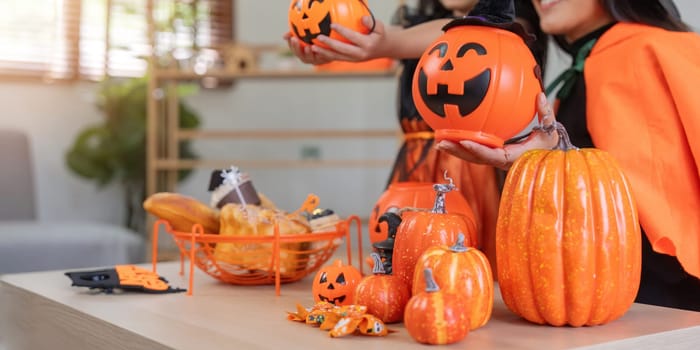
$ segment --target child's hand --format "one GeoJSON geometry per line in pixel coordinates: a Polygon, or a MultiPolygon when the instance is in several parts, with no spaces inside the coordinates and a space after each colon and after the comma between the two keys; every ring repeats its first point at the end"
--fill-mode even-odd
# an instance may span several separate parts
{"type": "Polygon", "coordinates": [[[312,47],[312,51],[317,55],[325,58],[329,60],[338,60],[356,62],[365,61],[383,56],[380,50],[385,39],[385,28],[382,22],[365,15],[362,19],[362,23],[367,29],[372,31],[366,34],[361,33],[347,28],[337,24],[332,24],[331,28],[350,42],[349,43],[333,39],[323,35],[316,38],[331,49],[326,49],[316,46],[312,47]]]}
{"type": "Polygon", "coordinates": [[[289,32],[287,32],[282,38],[287,41],[289,47],[293,54],[299,58],[304,63],[317,65],[327,63],[331,61],[314,53],[312,50],[313,45],[307,45],[303,43],[296,37],[289,32]]]}
{"type": "Polygon", "coordinates": [[[331,28],[350,42],[349,43],[334,39],[324,35],[319,35],[316,39],[330,48],[325,48],[315,45],[308,45],[303,43],[297,38],[289,32],[285,34],[283,38],[287,41],[290,49],[302,62],[310,64],[324,64],[336,60],[356,62],[363,61],[379,57],[379,48],[384,38],[384,25],[370,16],[364,16],[361,23],[369,30],[374,29],[371,33],[365,34],[355,31],[337,24],[332,24],[331,28]]]}

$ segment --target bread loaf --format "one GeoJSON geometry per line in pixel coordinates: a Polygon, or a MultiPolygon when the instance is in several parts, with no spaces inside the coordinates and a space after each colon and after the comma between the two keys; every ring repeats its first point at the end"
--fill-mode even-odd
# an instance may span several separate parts
{"type": "Polygon", "coordinates": [[[191,232],[193,224],[200,223],[206,233],[217,234],[220,226],[219,211],[210,207],[203,203],[191,197],[176,193],[166,192],[160,192],[150,196],[144,201],[143,206],[147,212],[161,219],[167,220],[175,231],[186,232],[191,232]]]}

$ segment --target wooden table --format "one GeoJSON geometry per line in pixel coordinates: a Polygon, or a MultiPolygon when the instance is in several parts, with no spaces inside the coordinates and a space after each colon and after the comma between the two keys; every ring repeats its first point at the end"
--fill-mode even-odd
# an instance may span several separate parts
{"type": "MultiPolygon", "coordinates": [[[[194,296],[179,294],[153,295],[136,293],[104,294],[77,287],[71,287],[69,279],[60,271],[5,275],[0,278],[0,348],[15,349],[218,349],[382,349],[423,349],[427,347],[413,341],[401,324],[389,325],[397,332],[385,337],[366,337],[355,335],[342,338],[330,338],[325,332],[307,325],[286,320],[286,311],[294,311],[296,303],[308,306],[313,305],[310,289],[311,277],[296,283],[282,285],[280,297],[275,295],[274,286],[245,287],[223,284],[196,270],[194,296]]],[[[557,349],[580,347],[619,349],[700,349],[700,313],[636,304],[622,318],[603,326],[574,328],[533,325],[508,312],[497,291],[493,316],[487,325],[470,333],[463,341],[444,347],[463,349],[557,349]]],[[[187,287],[188,277],[179,275],[180,263],[159,263],[158,274],[167,278],[173,287],[187,287]]]]}

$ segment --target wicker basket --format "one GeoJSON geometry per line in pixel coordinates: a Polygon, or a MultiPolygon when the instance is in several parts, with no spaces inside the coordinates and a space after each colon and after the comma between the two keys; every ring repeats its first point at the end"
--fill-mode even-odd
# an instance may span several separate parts
{"type": "Polygon", "coordinates": [[[166,232],[171,235],[179,249],[181,266],[180,274],[184,276],[184,263],[186,256],[190,261],[188,296],[193,294],[194,265],[211,276],[224,282],[237,285],[275,285],[276,294],[280,295],[281,284],[298,281],[317,270],[330,259],[345,238],[347,251],[347,263],[352,264],[352,248],[350,242],[350,226],[354,223],[357,229],[358,251],[358,259],[362,263],[362,245],[361,220],[356,216],[351,216],[337,223],[334,231],[308,233],[292,235],[280,235],[278,226],[276,224],[273,236],[224,236],[217,234],[204,233],[202,226],[198,224],[194,225],[191,232],[174,231],[168,221],[164,220],[155,221],[153,229],[152,264],[155,273],[157,264],[158,229],[163,226],[166,232]],[[238,254],[222,259],[221,254],[216,254],[216,244],[234,245],[241,248],[238,254]]]}

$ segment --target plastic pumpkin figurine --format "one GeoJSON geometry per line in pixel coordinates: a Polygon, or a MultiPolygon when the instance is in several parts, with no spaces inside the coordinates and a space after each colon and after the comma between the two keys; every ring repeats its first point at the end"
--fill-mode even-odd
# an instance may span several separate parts
{"type": "Polygon", "coordinates": [[[590,148],[579,149],[571,145],[562,124],[555,123],[555,128],[560,135],[560,146],[553,150],[531,150],[519,157],[510,168],[504,184],[496,231],[497,275],[503,301],[510,310],[531,322],[556,326],[588,326],[604,324],[622,316],[634,302],[639,287],[641,268],[641,234],[636,207],[627,179],[615,160],[606,151],[590,148]]]}
{"type": "Polygon", "coordinates": [[[317,273],[314,278],[312,286],[312,291],[315,302],[325,301],[337,305],[351,305],[354,300],[355,290],[358,284],[362,279],[362,275],[360,271],[352,265],[344,265],[341,260],[336,260],[333,264],[322,267],[317,273]]]}
{"type": "MultiPolygon", "coordinates": [[[[389,230],[387,223],[382,223],[379,219],[383,214],[389,211],[397,211],[404,208],[423,208],[428,209],[432,208],[435,198],[434,184],[427,182],[401,182],[390,184],[388,187],[380,196],[376,202],[370,214],[368,224],[370,241],[374,243],[382,241],[388,238],[389,230]]],[[[473,211],[461,192],[457,191],[451,191],[445,194],[445,202],[451,213],[459,213],[470,217],[474,217],[473,211]]]]}
{"type": "MultiPolygon", "coordinates": [[[[406,211],[401,214],[394,244],[392,263],[393,273],[411,290],[417,261],[423,252],[434,245],[446,245],[454,243],[461,232],[465,238],[464,245],[472,247],[478,246],[477,237],[477,227],[474,217],[447,211],[445,204],[445,194],[457,188],[451,181],[449,184],[435,184],[434,189],[436,193],[432,210],[418,211],[406,211]]],[[[396,215],[391,212],[384,215],[396,215]]]]}
{"type": "Polygon", "coordinates": [[[434,280],[431,269],[427,268],[424,271],[426,283],[425,290],[412,296],[407,305],[405,311],[404,324],[410,336],[419,343],[438,345],[455,343],[466,337],[470,331],[469,311],[464,297],[449,291],[442,291],[434,280]]]}
{"type": "Polygon", "coordinates": [[[502,147],[506,141],[523,137],[539,122],[536,112],[536,96],[542,89],[540,69],[524,40],[525,32],[518,23],[494,24],[471,18],[453,20],[443,28],[444,34],[431,44],[420,58],[413,81],[412,93],[418,112],[434,131],[436,140],[471,140],[492,147],[502,147]]]}
{"type": "Polygon", "coordinates": [[[428,248],[420,257],[416,265],[411,293],[416,294],[426,289],[426,283],[423,270],[429,267],[433,272],[433,276],[437,284],[441,286],[441,289],[451,291],[464,297],[470,311],[470,330],[474,330],[483,326],[489,321],[492,313],[494,301],[494,289],[493,274],[488,259],[479,249],[464,246],[464,235],[460,233],[456,242],[452,245],[439,245],[428,248]]]}
{"type": "Polygon", "coordinates": [[[365,34],[372,31],[364,26],[361,20],[363,16],[373,16],[368,6],[364,0],[292,0],[288,12],[288,17],[291,33],[299,39],[302,43],[317,45],[326,48],[328,46],[315,39],[320,35],[325,35],[331,38],[347,42],[345,38],[331,29],[331,24],[336,23],[353,30],[365,34]]]}
{"type": "Polygon", "coordinates": [[[386,274],[383,264],[380,257],[376,252],[371,254],[374,261],[373,271],[373,275],[365,277],[358,285],[355,292],[355,304],[363,305],[367,307],[367,312],[378,317],[382,321],[386,323],[393,323],[402,321],[405,306],[411,296],[411,292],[403,282],[393,275],[386,274]]]}

